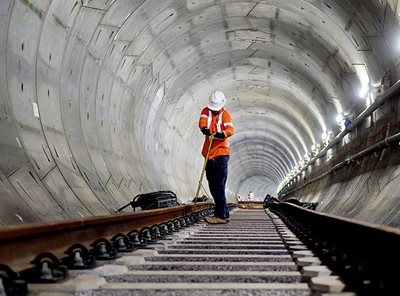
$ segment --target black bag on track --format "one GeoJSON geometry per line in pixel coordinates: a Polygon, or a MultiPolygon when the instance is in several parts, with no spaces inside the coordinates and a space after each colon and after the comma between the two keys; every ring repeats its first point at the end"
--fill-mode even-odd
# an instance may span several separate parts
{"type": "Polygon", "coordinates": [[[175,193],[171,191],[157,191],[153,192],[141,194],[134,197],[131,203],[130,203],[134,211],[136,207],[140,207],[143,210],[157,209],[160,208],[173,207],[178,205],[177,197],[175,193]]]}

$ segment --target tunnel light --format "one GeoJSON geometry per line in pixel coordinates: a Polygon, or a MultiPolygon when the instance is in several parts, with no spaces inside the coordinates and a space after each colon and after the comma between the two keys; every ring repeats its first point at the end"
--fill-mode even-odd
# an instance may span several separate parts
{"type": "Polygon", "coordinates": [[[324,142],[328,142],[332,133],[331,131],[327,132],[329,131],[324,131],[321,137],[324,142]]]}
{"type": "Polygon", "coordinates": [[[338,114],[336,118],[336,122],[339,124],[343,122],[342,121],[344,120],[344,118],[343,114],[338,114]]]}
{"type": "Polygon", "coordinates": [[[367,95],[369,91],[370,79],[367,70],[366,66],[362,64],[358,64],[360,65],[354,65],[361,87],[359,91],[359,95],[361,98],[365,98],[367,95]]]}
{"type": "Polygon", "coordinates": [[[380,80],[376,82],[371,82],[371,86],[374,88],[377,88],[381,86],[381,81],[380,80]]]}
{"type": "Polygon", "coordinates": [[[363,85],[360,90],[359,92],[359,96],[362,98],[366,98],[369,92],[369,86],[367,85],[363,85]]]}

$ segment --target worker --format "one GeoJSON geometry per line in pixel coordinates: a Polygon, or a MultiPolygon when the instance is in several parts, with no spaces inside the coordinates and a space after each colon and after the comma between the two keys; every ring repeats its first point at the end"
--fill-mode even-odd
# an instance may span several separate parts
{"type": "Polygon", "coordinates": [[[212,92],[209,98],[208,106],[201,111],[201,115],[199,121],[199,127],[203,134],[206,136],[202,150],[202,154],[206,159],[211,135],[215,135],[208,154],[208,160],[205,169],[210,191],[213,197],[215,204],[214,216],[205,218],[207,222],[213,224],[223,224],[229,221],[229,210],[226,201],[225,187],[228,173],[228,163],[230,156],[230,149],[227,138],[233,135],[234,129],[230,113],[224,108],[226,101],[225,95],[220,91],[217,90],[212,92]]]}
{"type": "Polygon", "coordinates": [[[252,202],[254,199],[254,194],[251,190],[250,192],[249,190],[248,197],[249,202],[252,202]]]}

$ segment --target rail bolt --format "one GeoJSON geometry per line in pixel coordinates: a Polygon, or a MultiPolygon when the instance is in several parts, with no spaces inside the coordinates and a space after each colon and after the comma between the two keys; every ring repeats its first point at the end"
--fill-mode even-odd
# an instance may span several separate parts
{"type": "Polygon", "coordinates": [[[138,230],[133,230],[129,232],[128,231],[127,235],[131,242],[132,242],[135,249],[140,248],[142,246],[140,238],[141,236],[138,230]]]}
{"type": "Polygon", "coordinates": [[[26,281],[20,278],[19,275],[6,265],[0,264],[0,277],[2,281],[3,285],[4,291],[7,295],[17,295],[24,296],[28,295],[28,292],[27,285],[26,281]]]}
{"type": "Polygon", "coordinates": [[[186,219],[183,217],[179,219],[181,226],[182,227],[189,227],[189,225],[187,225],[186,219]]]}
{"type": "Polygon", "coordinates": [[[48,252],[40,254],[33,260],[30,262],[35,266],[21,272],[21,277],[25,280],[30,283],[55,283],[64,280],[68,275],[68,270],[66,266],[61,264],[59,260],[56,256],[48,252]]]}
{"type": "Polygon", "coordinates": [[[116,258],[117,257],[117,253],[116,249],[112,246],[111,242],[103,238],[101,238],[90,244],[93,248],[91,251],[97,260],[112,260],[116,258]]]}
{"type": "Polygon", "coordinates": [[[193,223],[198,223],[200,219],[199,216],[200,216],[199,213],[195,213],[192,215],[193,223]]]}
{"type": "Polygon", "coordinates": [[[62,263],[66,265],[69,269],[88,269],[92,268],[96,266],[96,261],[94,257],[84,245],[80,244],[75,244],[71,246],[64,252],[68,255],[67,257],[62,259],[62,263]]]}
{"type": "Polygon", "coordinates": [[[147,227],[143,228],[140,232],[141,232],[141,236],[144,242],[145,240],[146,244],[153,243],[156,241],[152,236],[151,233],[150,229],[147,227]]]}
{"type": "Polygon", "coordinates": [[[111,240],[113,243],[114,248],[118,251],[116,252],[132,252],[134,249],[133,243],[131,242],[127,236],[122,233],[117,233],[119,234],[114,235],[111,240]]]}
{"type": "Polygon", "coordinates": [[[166,223],[162,223],[160,226],[161,235],[164,237],[167,235],[169,235],[173,232],[171,231],[170,233],[170,231],[167,224],[166,223]]]}
{"type": "Polygon", "coordinates": [[[154,241],[155,242],[162,237],[161,236],[160,230],[158,226],[153,226],[151,229],[151,234],[152,238],[154,241]]]}
{"type": "Polygon", "coordinates": [[[174,227],[176,231],[179,231],[182,226],[181,225],[180,221],[178,220],[174,220],[173,223],[174,223],[174,227]]]}
{"type": "Polygon", "coordinates": [[[169,230],[172,235],[173,232],[177,232],[179,230],[176,230],[175,225],[173,221],[169,221],[168,223],[167,221],[167,225],[169,230]]]}

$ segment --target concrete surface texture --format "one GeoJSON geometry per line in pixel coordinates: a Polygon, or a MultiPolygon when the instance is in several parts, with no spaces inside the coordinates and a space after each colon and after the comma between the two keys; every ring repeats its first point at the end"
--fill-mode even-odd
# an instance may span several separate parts
{"type": "Polygon", "coordinates": [[[302,197],[302,200],[307,201],[319,202],[318,210],[360,220],[386,225],[393,227],[400,228],[400,214],[398,206],[400,187],[400,168],[399,164],[391,165],[399,160],[399,152],[387,156],[382,161],[374,154],[365,158],[364,164],[361,162],[350,165],[337,175],[328,176],[311,186],[300,189],[295,194],[302,197]]]}
{"type": "MultiPolygon", "coordinates": [[[[278,187],[329,135],[343,124],[343,114],[357,115],[375,98],[375,93],[388,69],[396,78],[400,44],[400,34],[397,16],[400,8],[397,1],[294,0],[290,1],[173,0],[1,0],[0,5],[0,225],[108,214],[127,203],[137,194],[157,190],[173,190],[183,202],[193,199],[200,174],[203,160],[200,154],[203,138],[197,127],[198,118],[212,90],[221,89],[228,99],[226,107],[231,111],[236,131],[230,141],[232,149],[227,188],[228,197],[233,200],[238,193],[245,197],[251,189],[260,200],[268,193],[275,195],[278,187]]],[[[371,198],[360,203],[355,196],[345,195],[365,220],[376,201],[371,198]]],[[[398,199],[392,197],[387,205],[388,209],[398,208],[398,199]]],[[[327,202],[336,194],[334,188],[323,192],[327,202]]],[[[346,211],[331,206],[328,211],[346,215],[346,211]]],[[[381,182],[391,182],[389,176],[381,182]]]]}

